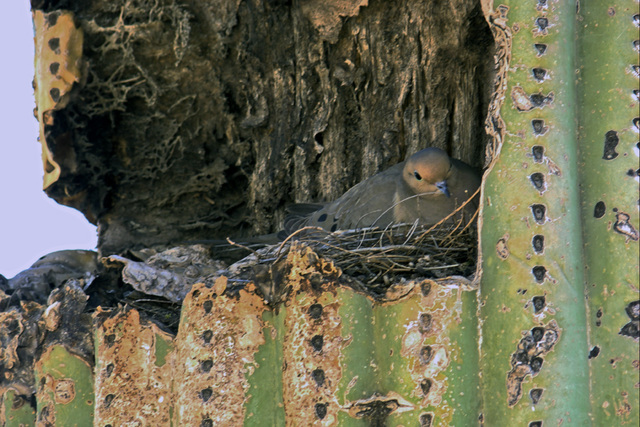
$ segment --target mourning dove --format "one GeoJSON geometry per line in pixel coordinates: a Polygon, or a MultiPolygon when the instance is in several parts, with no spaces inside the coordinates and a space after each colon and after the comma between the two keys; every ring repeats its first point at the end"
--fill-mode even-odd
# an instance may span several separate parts
{"type": "MultiPolygon", "coordinates": [[[[480,184],[480,178],[473,168],[462,161],[450,158],[445,151],[434,147],[430,147],[417,152],[404,161],[361,182],[350,189],[335,201],[323,204],[297,204],[289,207],[289,214],[284,221],[284,230],[287,235],[305,226],[315,226],[330,231],[378,226],[383,228],[391,224],[402,223],[413,223],[417,220],[424,225],[432,225],[444,218],[474,195],[480,184]]],[[[465,206],[464,218],[468,221],[477,210],[477,198],[465,206]]]]}

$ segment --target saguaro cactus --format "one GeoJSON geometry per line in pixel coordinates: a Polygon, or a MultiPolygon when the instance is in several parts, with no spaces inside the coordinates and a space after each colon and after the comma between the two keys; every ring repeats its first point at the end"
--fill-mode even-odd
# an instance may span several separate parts
{"type": "MultiPolygon", "coordinates": [[[[0,344],[0,421],[6,425],[86,422],[98,425],[144,424],[173,425],[487,425],[635,425],[639,422],[638,351],[640,312],[638,268],[638,27],[640,20],[636,1],[571,3],[558,0],[514,0],[483,6],[496,42],[496,84],[486,124],[490,138],[479,220],[479,268],[474,281],[442,269],[439,277],[426,278],[429,254],[405,251],[410,245],[377,229],[376,247],[365,248],[351,231],[328,238],[267,248],[227,268],[213,262],[205,245],[185,245],[176,250],[138,251],[102,258],[106,268],[99,269],[93,253],[64,252],[39,267],[37,287],[26,272],[20,293],[0,275],[0,344]],[[150,295],[166,297],[160,304],[181,309],[179,324],[172,328],[132,307],[96,308],[114,292],[145,295],[128,301],[142,307],[150,295]],[[45,304],[31,295],[49,287],[53,277],[61,278],[45,304]],[[65,274],[47,275],[51,266],[65,274]]],[[[79,188],[72,149],[64,114],[85,77],[82,40],[101,40],[102,23],[94,20],[77,27],[70,10],[34,14],[41,57],[37,61],[40,132],[45,146],[45,186],[65,189],[57,195],[85,210],[88,217],[104,215],[115,197],[95,198],[79,188]]],[[[195,56],[189,41],[191,8],[171,1],[116,4],[120,19],[105,32],[130,35],[123,49],[133,62],[136,52],[151,56],[146,37],[167,21],[176,28],[173,61],[207,60],[201,39],[195,56]]],[[[346,86],[349,106],[373,85],[351,59],[334,68],[321,48],[310,54],[319,80],[338,85],[324,100],[331,108],[346,86]]],[[[260,152],[271,151],[268,101],[253,98],[240,127],[233,125],[237,111],[227,112],[229,121],[219,140],[263,136],[260,152]]],[[[322,8],[293,5],[291,28],[307,28],[307,18],[314,30],[340,45],[343,14],[331,13],[331,27],[323,19],[322,8]]],[[[227,50],[255,54],[254,45],[231,38],[236,17],[254,16],[243,6],[211,25],[223,42],[213,56],[227,50]]],[[[429,235],[429,245],[455,253],[445,264],[466,264],[456,255],[469,248],[451,243],[458,230],[429,235]]],[[[408,73],[402,81],[398,109],[411,103],[422,77],[408,73]]],[[[379,47],[369,49],[368,20],[350,27],[368,55],[382,55],[379,47]]],[[[394,81],[385,64],[377,69],[376,83],[390,91],[394,81]]],[[[117,140],[116,156],[125,170],[130,167],[126,141],[117,140]]],[[[333,119],[325,121],[310,138],[318,152],[324,151],[322,134],[333,119]]],[[[404,28],[422,41],[421,20],[408,17],[404,28]]],[[[218,158],[211,162],[219,188],[226,179],[218,158]]],[[[345,13],[355,20],[366,2],[353,1],[345,13]]],[[[236,96],[226,91],[218,101],[234,110],[236,96]]],[[[295,146],[296,168],[305,165],[307,153],[295,146]]],[[[301,86],[316,84],[316,74],[302,72],[301,86]]],[[[434,59],[420,50],[409,50],[430,67],[434,59]]],[[[207,101],[195,95],[168,107],[167,115],[184,102],[207,101]]],[[[177,193],[160,201],[171,208],[183,194],[177,193]]],[[[421,117],[409,115],[392,120],[419,124],[421,117]]],[[[371,21],[379,25],[382,9],[372,7],[371,21]]],[[[127,220],[125,228],[113,230],[143,229],[139,222],[127,220]]],[[[456,112],[451,123],[463,125],[465,114],[456,112]]],[[[163,113],[150,115],[160,123],[170,122],[163,113]]],[[[134,102],[124,97],[118,107],[126,110],[134,102]]],[[[137,239],[124,234],[116,247],[137,239]]],[[[189,121],[198,108],[184,110],[189,121]]],[[[113,52],[106,40],[101,53],[113,52]]],[[[266,174],[266,161],[255,167],[266,174]]],[[[92,151],[86,159],[100,164],[92,151]]],[[[264,229],[268,216],[258,215],[264,229]]],[[[198,208],[209,208],[200,197],[198,208]]]]}

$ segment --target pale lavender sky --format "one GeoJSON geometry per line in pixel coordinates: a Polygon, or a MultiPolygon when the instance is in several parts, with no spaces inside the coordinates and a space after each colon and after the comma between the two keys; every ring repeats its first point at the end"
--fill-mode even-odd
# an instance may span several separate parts
{"type": "Polygon", "coordinates": [[[96,244],[96,230],[79,211],[57,204],[42,191],[42,169],[40,144],[37,139],[38,125],[33,115],[35,105],[32,88],[33,70],[33,29],[28,0],[12,0],[3,3],[3,23],[0,27],[0,40],[4,41],[0,78],[4,94],[0,103],[0,273],[8,278],[27,268],[41,256],[57,250],[68,249],[94,249],[96,244]]]}

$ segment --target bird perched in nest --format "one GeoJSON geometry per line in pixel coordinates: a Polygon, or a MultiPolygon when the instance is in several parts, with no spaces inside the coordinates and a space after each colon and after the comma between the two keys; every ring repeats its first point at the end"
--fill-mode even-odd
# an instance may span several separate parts
{"type": "MultiPolygon", "coordinates": [[[[417,219],[421,225],[433,225],[449,215],[475,194],[480,184],[480,177],[472,167],[462,161],[450,158],[445,151],[434,147],[430,147],[417,152],[404,161],[361,182],[350,189],[335,201],[322,204],[294,204],[287,209],[289,213],[284,222],[284,234],[288,235],[306,226],[315,226],[330,231],[370,227],[383,227],[399,223],[414,223],[417,219]]],[[[461,210],[467,223],[473,216],[478,205],[477,197],[461,210]]],[[[463,215],[458,215],[454,218],[458,219],[463,215]]]]}

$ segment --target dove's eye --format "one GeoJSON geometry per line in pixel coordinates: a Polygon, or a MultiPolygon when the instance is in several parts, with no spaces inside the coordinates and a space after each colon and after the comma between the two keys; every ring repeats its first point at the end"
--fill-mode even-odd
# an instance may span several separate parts
{"type": "Polygon", "coordinates": [[[422,176],[416,171],[414,171],[414,177],[419,181],[423,180],[422,179],[422,176]]]}

